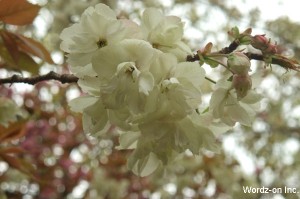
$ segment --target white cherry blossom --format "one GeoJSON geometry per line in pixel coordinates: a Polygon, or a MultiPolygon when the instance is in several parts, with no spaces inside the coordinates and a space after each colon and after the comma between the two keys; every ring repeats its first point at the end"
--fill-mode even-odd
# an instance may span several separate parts
{"type": "Polygon", "coordinates": [[[110,108],[115,109],[124,106],[130,106],[133,112],[137,111],[142,104],[146,95],[154,88],[154,77],[150,71],[150,65],[161,52],[155,49],[148,43],[142,40],[129,39],[123,41],[116,45],[108,46],[107,48],[98,50],[92,60],[93,68],[97,74],[100,82],[101,82],[99,86],[101,98],[105,104],[106,108],[110,108]]]}
{"type": "MultiPolygon", "coordinates": [[[[79,22],[63,30],[60,36],[62,40],[61,49],[68,53],[68,61],[72,67],[71,68],[72,72],[81,75],[83,69],[80,67],[85,66],[90,64],[93,55],[97,49],[102,48],[108,45],[116,44],[126,38],[139,37],[138,35],[139,29],[138,25],[131,21],[127,20],[118,20],[115,13],[107,6],[103,4],[99,4],[94,7],[89,7],[83,14],[79,22]]],[[[88,66],[89,70],[92,67],[88,66]]]]}
{"type": "Polygon", "coordinates": [[[177,56],[180,61],[184,61],[187,55],[192,54],[190,48],[182,41],[184,24],[179,17],[173,16],[164,16],[159,10],[152,8],[148,8],[143,13],[141,26],[145,40],[149,41],[154,47],[164,52],[168,52],[172,53],[177,56]]]}
{"type": "Polygon", "coordinates": [[[216,90],[213,93],[211,98],[209,107],[210,111],[212,111],[214,118],[220,119],[221,121],[230,126],[234,126],[236,122],[238,122],[243,125],[250,126],[254,119],[255,113],[258,108],[261,97],[254,90],[250,90],[245,97],[239,100],[236,91],[232,89],[232,82],[227,81],[225,78],[219,81],[216,86],[216,90]]]}

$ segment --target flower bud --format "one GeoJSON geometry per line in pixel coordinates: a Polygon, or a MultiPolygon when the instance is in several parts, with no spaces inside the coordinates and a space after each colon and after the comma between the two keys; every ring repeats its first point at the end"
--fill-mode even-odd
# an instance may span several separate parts
{"type": "Polygon", "coordinates": [[[252,28],[248,28],[242,33],[240,34],[244,35],[251,35],[252,32],[252,28]]]}
{"type": "Polygon", "coordinates": [[[271,44],[269,44],[267,48],[263,50],[262,49],[263,54],[276,54],[277,52],[277,45],[271,44]]]}
{"type": "Polygon", "coordinates": [[[246,75],[250,69],[250,65],[251,65],[249,58],[244,54],[240,52],[234,52],[230,54],[229,55],[227,61],[227,65],[234,73],[235,74],[246,75]]]}
{"type": "Polygon", "coordinates": [[[277,45],[273,44],[271,44],[269,39],[264,36],[266,35],[254,35],[256,36],[252,37],[251,44],[254,48],[261,50],[264,55],[269,55],[276,54],[277,52],[277,45]]]}
{"type": "Polygon", "coordinates": [[[235,90],[236,90],[237,98],[239,100],[246,96],[248,92],[251,88],[252,86],[252,82],[251,78],[248,74],[244,75],[234,74],[236,75],[233,75],[232,85],[235,90]]]}
{"type": "Polygon", "coordinates": [[[254,35],[256,36],[252,37],[251,45],[255,48],[263,51],[263,50],[267,48],[269,44],[269,40],[264,36],[266,35],[254,35]]]}

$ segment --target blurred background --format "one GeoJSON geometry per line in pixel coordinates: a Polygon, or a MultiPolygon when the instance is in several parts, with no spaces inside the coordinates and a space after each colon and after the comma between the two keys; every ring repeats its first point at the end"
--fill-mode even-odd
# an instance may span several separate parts
{"type": "MultiPolygon", "coordinates": [[[[266,67],[260,62],[252,61],[251,74],[260,83],[254,86],[263,95],[262,106],[251,128],[237,125],[226,133],[217,136],[224,149],[218,155],[205,150],[201,156],[192,156],[188,153],[181,156],[170,166],[147,177],[138,177],[126,169],[126,160],[131,151],[119,151],[114,148],[119,144],[117,134],[109,134],[100,141],[85,135],[82,131],[81,116],[70,111],[66,102],[82,94],[80,88],[75,84],[62,85],[54,81],[42,82],[33,86],[21,84],[0,85],[0,96],[13,99],[29,116],[27,120],[14,126],[15,139],[11,139],[9,143],[3,143],[2,146],[11,145],[21,147],[23,152],[14,161],[0,158],[0,199],[57,199],[61,198],[74,199],[111,199],[128,198],[137,199],[148,198],[157,199],[161,198],[238,199],[242,198],[253,199],[300,199],[300,157],[299,153],[300,123],[300,74],[291,71],[287,72],[279,66],[266,67]],[[282,193],[244,193],[243,186],[277,188],[282,188],[282,193]],[[299,193],[284,193],[284,187],[296,188],[299,193]]],[[[242,31],[251,26],[254,34],[265,34],[278,44],[282,54],[300,59],[300,16],[298,2],[290,0],[267,0],[263,1],[253,0],[144,0],[30,0],[42,6],[32,25],[18,27],[6,25],[6,29],[39,40],[49,51],[55,64],[39,63],[38,71],[22,70],[22,75],[43,74],[52,71],[59,73],[70,73],[63,54],[59,47],[60,43],[59,35],[64,28],[79,21],[81,13],[89,6],[104,2],[117,12],[119,17],[130,18],[138,22],[145,7],[158,7],[167,15],[175,15],[181,17],[185,23],[185,39],[195,52],[209,42],[214,44],[213,50],[218,50],[230,44],[231,40],[227,33],[232,27],[237,26],[242,31]]],[[[16,73],[0,65],[0,78],[8,77],[16,73]]],[[[224,71],[220,69],[212,71],[209,67],[205,68],[210,77],[219,78],[224,71]]],[[[212,85],[208,83],[203,88],[206,99],[211,95],[212,85]]]]}

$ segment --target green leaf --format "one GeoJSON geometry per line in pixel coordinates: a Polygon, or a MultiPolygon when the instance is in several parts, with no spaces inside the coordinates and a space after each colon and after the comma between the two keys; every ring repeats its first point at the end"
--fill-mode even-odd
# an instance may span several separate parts
{"type": "Polygon", "coordinates": [[[251,36],[246,35],[244,36],[243,36],[239,39],[240,43],[240,45],[247,45],[251,43],[251,36]]]}
{"type": "Polygon", "coordinates": [[[217,67],[219,64],[218,62],[209,58],[204,58],[205,63],[209,65],[213,68],[217,67]]]}
{"type": "Polygon", "coordinates": [[[199,58],[199,63],[201,67],[205,62],[203,55],[202,56],[201,51],[198,51],[197,54],[199,58]]]}
{"type": "Polygon", "coordinates": [[[207,113],[209,110],[209,105],[208,107],[204,109],[201,113],[202,114],[207,113]]]}
{"type": "Polygon", "coordinates": [[[204,59],[200,59],[199,62],[200,66],[201,66],[205,63],[204,59]]]}
{"type": "Polygon", "coordinates": [[[227,81],[232,82],[233,79],[233,75],[231,75],[227,80],[227,81]]]}
{"type": "Polygon", "coordinates": [[[240,34],[239,31],[238,26],[237,28],[236,26],[232,28],[228,33],[229,35],[236,39],[238,38],[240,34]]]}

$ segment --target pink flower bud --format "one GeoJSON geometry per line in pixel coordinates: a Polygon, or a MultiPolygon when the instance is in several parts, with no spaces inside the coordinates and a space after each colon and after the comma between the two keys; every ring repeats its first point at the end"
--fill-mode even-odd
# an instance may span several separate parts
{"type": "Polygon", "coordinates": [[[232,85],[233,87],[236,91],[237,96],[238,100],[239,100],[246,96],[248,92],[251,88],[252,86],[252,82],[251,78],[248,74],[244,75],[234,74],[233,76],[232,85]]]}
{"type": "Polygon", "coordinates": [[[276,54],[277,52],[277,45],[275,44],[271,44],[269,39],[264,36],[266,35],[254,35],[256,36],[252,37],[251,44],[254,48],[261,50],[264,55],[269,55],[276,54]]]}
{"type": "Polygon", "coordinates": [[[251,45],[255,48],[261,50],[263,50],[267,48],[269,44],[269,42],[268,38],[265,37],[265,35],[254,35],[256,36],[252,37],[251,45]]]}
{"type": "Polygon", "coordinates": [[[276,54],[277,52],[277,45],[271,44],[269,44],[267,48],[262,51],[264,54],[276,54]]]}
{"type": "Polygon", "coordinates": [[[227,61],[227,65],[234,73],[235,74],[246,75],[250,69],[251,64],[249,59],[244,53],[238,52],[234,52],[230,54],[229,55],[227,61]]]}

